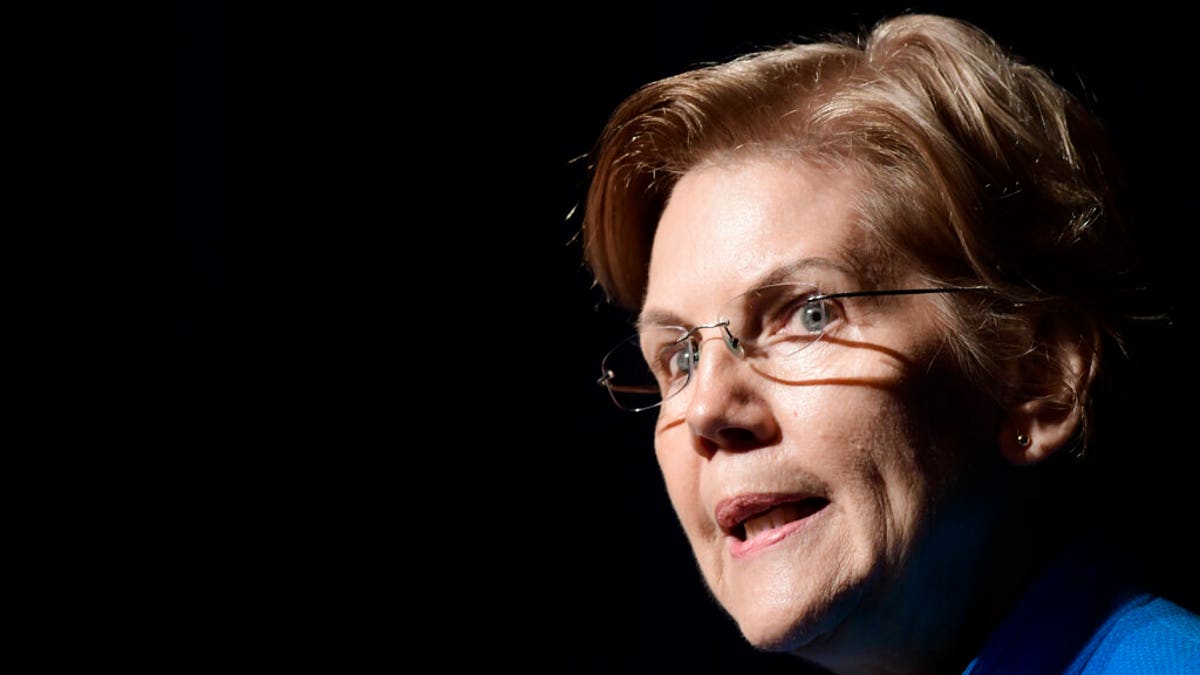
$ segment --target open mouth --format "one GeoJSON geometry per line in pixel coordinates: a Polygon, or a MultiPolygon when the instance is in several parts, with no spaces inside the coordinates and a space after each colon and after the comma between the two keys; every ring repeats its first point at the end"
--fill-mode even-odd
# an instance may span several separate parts
{"type": "Polygon", "coordinates": [[[752,540],[759,536],[795,521],[801,520],[824,508],[828,503],[827,499],[813,497],[794,502],[782,503],[747,518],[734,526],[730,530],[730,534],[743,542],[752,540]]]}
{"type": "Polygon", "coordinates": [[[829,499],[820,496],[800,494],[759,493],[741,495],[721,501],[715,511],[716,520],[727,535],[743,543],[766,538],[772,533],[782,535],[798,526],[799,522],[819,511],[829,504],[829,499]]]}

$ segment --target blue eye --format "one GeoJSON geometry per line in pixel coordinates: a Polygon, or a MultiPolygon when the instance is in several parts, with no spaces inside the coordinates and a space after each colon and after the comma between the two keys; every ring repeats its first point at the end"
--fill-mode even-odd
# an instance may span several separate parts
{"type": "Polygon", "coordinates": [[[678,344],[670,356],[668,366],[668,371],[672,379],[679,377],[688,377],[698,359],[699,349],[693,345],[691,340],[689,339],[678,344]]]}
{"type": "Polygon", "coordinates": [[[832,304],[825,300],[806,301],[799,311],[799,318],[805,330],[814,333],[822,333],[835,316],[832,304]]]}

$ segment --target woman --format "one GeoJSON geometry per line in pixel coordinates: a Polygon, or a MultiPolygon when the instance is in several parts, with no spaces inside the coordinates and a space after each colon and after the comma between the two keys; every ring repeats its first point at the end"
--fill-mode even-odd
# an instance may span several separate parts
{"type": "Polygon", "coordinates": [[[1121,329],[1136,310],[1138,271],[1129,260],[1115,171],[1095,120],[1044,72],[1016,60],[969,23],[913,14],[883,22],[862,39],[786,46],[654,82],[627,99],[612,116],[595,149],[583,230],[588,265],[613,302],[637,313],[636,333],[604,357],[600,380],[620,407],[657,418],[653,440],[666,488],[708,587],[750,643],[837,672],[1113,672],[1149,658],[1168,672],[1198,672],[1200,617],[1131,583],[1087,527],[1109,503],[1088,467],[1131,438],[1107,396],[1120,370],[1121,329]]]}

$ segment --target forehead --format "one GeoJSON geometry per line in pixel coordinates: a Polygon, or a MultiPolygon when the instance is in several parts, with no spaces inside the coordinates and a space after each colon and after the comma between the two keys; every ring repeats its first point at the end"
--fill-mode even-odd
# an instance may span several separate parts
{"type": "Polygon", "coordinates": [[[861,179],[851,172],[819,168],[792,158],[752,157],[705,164],[690,171],[680,178],[661,216],[652,246],[645,309],[670,300],[672,310],[685,311],[690,304],[704,304],[705,299],[726,299],[753,286],[780,280],[779,275],[790,275],[788,280],[845,283],[864,282],[887,265],[882,250],[861,226],[856,204],[863,194],[861,179]]]}

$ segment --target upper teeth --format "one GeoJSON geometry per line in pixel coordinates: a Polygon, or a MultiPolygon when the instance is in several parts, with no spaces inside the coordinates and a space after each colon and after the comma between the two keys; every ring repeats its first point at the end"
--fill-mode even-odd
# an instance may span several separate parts
{"type": "Polygon", "coordinates": [[[789,522],[802,518],[805,514],[799,503],[794,502],[779,505],[744,522],[745,539],[749,540],[761,533],[781,526],[789,522]]]}

